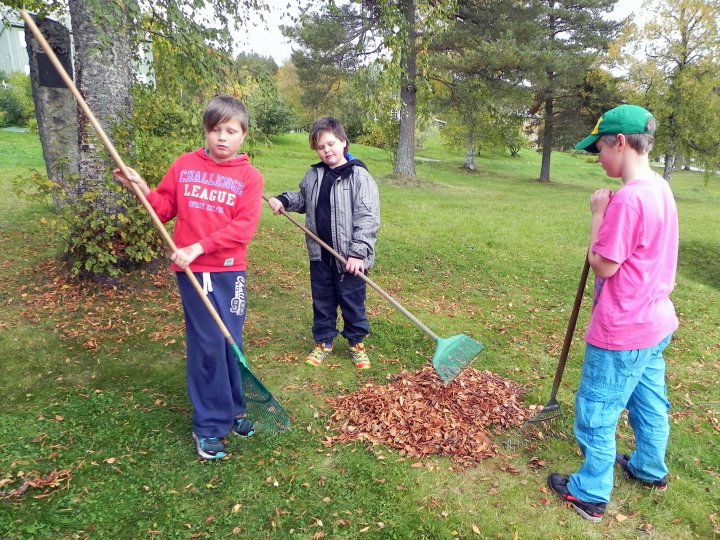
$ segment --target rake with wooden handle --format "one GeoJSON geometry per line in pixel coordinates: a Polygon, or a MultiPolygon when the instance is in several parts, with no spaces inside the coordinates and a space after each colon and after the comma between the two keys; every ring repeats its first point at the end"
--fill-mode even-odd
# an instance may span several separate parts
{"type": "MultiPolygon", "coordinates": [[[[470,337],[461,334],[447,338],[441,338],[420,321],[385,291],[361,272],[358,276],[389,302],[419,328],[436,342],[436,349],[432,359],[432,365],[443,382],[449,383],[484,349],[483,345],[470,337]]],[[[295,219],[282,208],[281,213],[295,225],[305,232],[308,236],[318,243],[340,261],[345,266],[348,261],[340,254],[306,227],[295,219]]],[[[264,200],[269,201],[268,197],[263,195],[264,200]]]]}
{"type": "MultiPolygon", "coordinates": [[[[291,422],[287,412],[271,393],[250,370],[244,355],[235,342],[223,321],[206,295],[190,268],[186,268],[184,272],[226,340],[236,359],[241,373],[245,399],[251,416],[257,429],[271,434],[283,432],[289,428],[291,422]]],[[[112,157],[125,177],[129,177],[129,170],[107,135],[40,31],[31,16],[24,10],[20,10],[20,14],[38,42],[73,95],[78,104],[91,123],[105,147],[112,157]]],[[[143,193],[135,183],[131,183],[131,189],[150,216],[155,226],[172,252],[176,251],[177,247],[159,218],[143,193]]]]}
{"type": "Polygon", "coordinates": [[[561,414],[559,403],[556,400],[556,398],[564,371],[577,321],[588,276],[590,266],[587,256],[586,256],[573,307],[566,332],[562,350],[556,371],[551,393],[549,400],[543,409],[527,422],[531,423],[535,423],[548,420],[558,416],[561,414]]]}

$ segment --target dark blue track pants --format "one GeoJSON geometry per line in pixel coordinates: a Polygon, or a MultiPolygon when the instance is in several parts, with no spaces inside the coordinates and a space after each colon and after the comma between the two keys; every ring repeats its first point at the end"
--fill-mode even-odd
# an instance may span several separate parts
{"type": "Polygon", "coordinates": [[[310,261],[310,270],[311,286],[313,305],[313,337],[316,343],[330,343],[337,335],[337,309],[340,307],[344,323],[342,334],[352,346],[362,341],[369,332],[369,326],[365,308],[366,286],[362,278],[349,273],[338,273],[335,264],[330,265],[322,261],[310,261]]]}
{"type": "MultiPolygon", "coordinates": [[[[184,311],[186,328],[187,376],[188,395],[193,408],[192,420],[193,432],[199,436],[210,437],[225,437],[229,432],[235,417],[247,414],[242,392],[242,383],[237,361],[220,330],[197,292],[184,273],[177,273],[177,280],[184,311]]],[[[239,348],[243,350],[242,330],[245,322],[246,304],[245,272],[215,272],[211,273],[194,273],[239,348]]]]}

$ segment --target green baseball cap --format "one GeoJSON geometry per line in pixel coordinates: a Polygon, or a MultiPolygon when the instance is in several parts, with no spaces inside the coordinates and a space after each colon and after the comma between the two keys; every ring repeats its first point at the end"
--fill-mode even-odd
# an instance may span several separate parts
{"type": "Polygon", "coordinates": [[[641,106],[625,104],[612,109],[606,112],[601,116],[591,134],[575,146],[575,149],[582,150],[592,153],[599,153],[596,143],[602,135],[623,134],[646,134],[653,135],[653,131],[648,130],[648,121],[653,118],[652,114],[641,106]]]}

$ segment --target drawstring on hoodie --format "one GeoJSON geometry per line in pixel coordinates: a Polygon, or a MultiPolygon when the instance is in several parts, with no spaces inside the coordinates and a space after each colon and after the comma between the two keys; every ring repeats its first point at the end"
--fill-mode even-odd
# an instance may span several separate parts
{"type": "Polygon", "coordinates": [[[213,289],[211,280],[211,276],[210,272],[204,272],[202,273],[203,283],[203,292],[207,297],[208,293],[213,292],[213,289]]]}

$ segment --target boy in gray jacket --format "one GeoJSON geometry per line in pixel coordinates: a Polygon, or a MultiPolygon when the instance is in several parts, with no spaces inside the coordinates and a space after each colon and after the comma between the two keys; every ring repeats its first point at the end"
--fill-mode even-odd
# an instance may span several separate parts
{"type": "Polygon", "coordinates": [[[310,273],[313,308],[313,337],[316,345],[306,358],[306,363],[317,367],[333,351],[333,339],[337,336],[337,308],[341,309],[344,323],[342,334],[348,341],[355,366],[359,369],[370,369],[370,362],[362,340],[370,331],[365,307],[366,285],[360,274],[367,274],[375,259],[375,242],[380,223],[379,214],[379,197],[377,185],[364,164],[348,153],[349,143],[342,124],[333,118],[322,118],[313,124],[309,136],[311,148],[316,151],[321,161],[311,167],[300,183],[300,191],[284,193],[267,201],[275,215],[283,210],[306,214],[306,227],[343,256],[348,262],[344,266],[331,254],[310,237],[306,237],[310,263],[310,273]]]}

